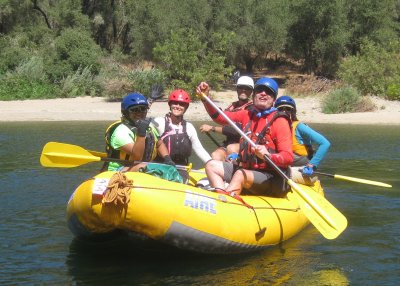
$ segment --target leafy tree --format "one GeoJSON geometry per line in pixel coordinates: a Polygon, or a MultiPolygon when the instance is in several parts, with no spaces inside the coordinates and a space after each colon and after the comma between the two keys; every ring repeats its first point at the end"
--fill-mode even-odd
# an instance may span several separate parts
{"type": "Polygon", "coordinates": [[[231,1],[220,1],[218,5],[214,5],[213,8],[219,10],[212,15],[216,14],[212,20],[218,19],[213,29],[222,33],[230,32],[232,37],[228,52],[228,56],[231,62],[238,66],[245,63],[247,72],[251,73],[256,62],[270,53],[278,53],[282,51],[285,45],[287,38],[287,27],[291,21],[289,16],[289,1],[275,1],[269,0],[265,1],[249,0],[235,0],[231,1]]]}
{"type": "Polygon", "coordinates": [[[53,53],[47,63],[47,70],[53,79],[60,79],[70,74],[75,73],[78,69],[83,68],[90,67],[90,71],[94,74],[99,73],[100,65],[99,58],[101,54],[100,48],[95,44],[93,40],[87,32],[77,29],[70,28],[63,31],[60,36],[55,39],[55,44],[54,51],[50,50],[48,51],[53,53]]]}
{"type": "MultiPolygon", "coordinates": [[[[157,44],[153,51],[156,58],[162,65],[164,72],[171,82],[172,88],[183,88],[191,91],[202,80],[208,80],[214,87],[218,88],[218,84],[222,81],[224,76],[228,71],[224,66],[225,57],[222,55],[226,48],[220,47],[219,53],[207,48],[206,43],[202,42],[192,29],[180,29],[171,33],[171,37],[164,42],[157,44]]],[[[224,42],[222,35],[214,35],[222,40],[219,43],[224,42]]]]}
{"type": "Polygon", "coordinates": [[[172,31],[184,28],[193,30],[198,36],[200,41],[207,42],[208,33],[206,33],[205,24],[210,15],[210,9],[206,0],[188,0],[184,1],[178,0],[161,1],[157,0],[142,0],[140,1],[129,1],[127,4],[127,10],[129,14],[129,19],[130,27],[129,31],[131,54],[137,58],[152,59],[152,51],[156,43],[163,42],[170,37],[172,31]]]}
{"type": "Polygon", "coordinates": [[[337,63],[339,59],[345,52],[345,45],[349,36],[347,32],[347,22],[345,8],[342,1],[338,0],[324,0],[318,1],[306,0],[292,1],[291,9],[292,14],[295,19],[290,28],[290,42],[288,46],[288,53],[292,54],[295,58],[304,60],[304,69],[308,74],[315,73],[319,73],[327,75],[333,75],[337,68],[337,63]]]}
{"type": "MultiPolygon", "coordinates": [[[[125,1],[92,0],[84,0],[82,3],[82,10],[84,14],[88,15],[91,20],[92,32],[96,42],[98,44],[103,48],[111,52],[117,47],[125,52],[129,51],[130,39],[128,35],[131,25],[129,19],[129,11],[127,11],[128,5],[125,1]]],[[[140,0],[134,2],[144,2],[140,0]]]]}
{"type": "Polygon", "coordinates": [[[349,22],[349,29],[351,33],[351,37],[348,43],[351,52],[354,56],[359,50],[364,40],[369,40],[379,44],[385,45],[389,43],[394,39],[398,38],[400,29],[399,23],[400,2],[397,0],[384,0],[378,1],[374,0],[356,1],[348,0],[346,4],[349,22]]]}
{"type": "Polygon", "coordinates": [[[400,41],[394,41],[385,47],[375,44],[370,41],[365,41],[361,46],[361,50],[359,55],[349,57],[342,62],[338,74],[343,81],[357,88],[364,96],[369,94],[386,97],[390,99],[400,99],[400,56],[399,52],[400,48],[400,41]]]}

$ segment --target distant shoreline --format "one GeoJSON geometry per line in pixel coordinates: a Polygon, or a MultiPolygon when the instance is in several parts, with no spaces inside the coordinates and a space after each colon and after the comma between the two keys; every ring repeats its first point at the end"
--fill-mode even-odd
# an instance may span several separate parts
{"type": "MultiPolygon", "coordinates": [[[[105,98],[97,97],[80,97],[76,98],[54,99],[14,101],[0,101],[0,122],[67,121],[114,121],[120,118],[120,102],[107,102],[105,98]]],[[[373,112],[356,113],[334,114],[322,114],[320,106],[320,99],[316,97],[298,98],[295,97],[298,111],[298,116],[301,121],[308,123],[353,124],[392,125],[400,125],[400,102],[387,101],[379,98],[372,98],[373,102],[377,105],[378,109],[373,112]]],[[[192,102],[188,110],[185,114],[185,119],[191,121],[211,121],[201,102],[192,102]]],[[[236,99],[236,91],[215,92],[213,97],[219,107],[223,108],[236,99]]],[[[151,117],[164,116],[169,110],[167,102],[165,101],[154,102],[147,116],[151,117]]]]}

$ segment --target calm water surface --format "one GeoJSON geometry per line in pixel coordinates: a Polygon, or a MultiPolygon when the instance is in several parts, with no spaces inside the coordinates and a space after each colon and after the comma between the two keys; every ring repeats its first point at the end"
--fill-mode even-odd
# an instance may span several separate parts
{"type": "MultiPolygon", "coordinates": [[[[331,151],[319,170],[326,172],[386,182],[393,185],[393,190],[326,178],[322,178],[327,198],[349,219],[349,226],[339,238],[331,241],[325,239],[311,226],[289,241],[265,251],[240,256],[205,256],[165,251],[160,253],[138,251],[125,241],[88,243],[74,239],[66,225],[66,203],[74,188],[99,169],[100,163],[92,163],[71,169],[53,169],[40,167],[39,158],[42,148],[46,142],[53,141],[75,144],[90,150],[103,151],[103,133],[109,122],[42,123],[0,123],[0,203],[1,207],[0,242],[0,284],[11,285],[206,285],[398,285],[400,278],[400,185],[399,177],[400,165],[400,133],[398,127],[311,125],[316,129],[324,133],[332,143],[331,151]]],[[[205,136],[200,136],[207,150],[213,150],[216,146],[205,136]]],[[[200,168],[199,162],[194,158],[193,162],[200,168]]]]}

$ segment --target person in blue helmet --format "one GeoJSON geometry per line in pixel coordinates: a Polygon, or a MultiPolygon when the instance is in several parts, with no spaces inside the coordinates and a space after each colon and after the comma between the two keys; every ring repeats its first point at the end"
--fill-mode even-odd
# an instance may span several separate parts
{"type": "MultiPolygon", "coordinates": [[[[210,160],[205,167],[207,175],[211,185],[217,192],[230,195],[237,198],[243,191],[248,194],[259,195],[268,195],[280,197],[285,196],[289,189],[285,181],[268,163],[264,158],[267,157],[285,172],[289,172],[288,168],[293,163],[292,137],[288,115],[278,112],[274,105],[278,92],[278,83],[271,78],[263,77],[256,81],[252,96],[253,104],[250,108],[234,112],[230,111],[224,111],[225,116],[229,118],[234,124],[241,124],[244,133],[255,143],[255,148],[246,140],[241,138],[239,142],[239,152],[238,164],[216,160],[210,160]],[[224,182],[229,183],[226,188],[224,182]]],[[[221,125],[226,125],[230,123],[216,110],[214,106],[204,99],[202,94],[209,95],[209,85],[205,82],[201,82],[198,86],[196,91],[213,121],[221,125]]]]}
{"type": "MultiPolygon", "coordinates": [[[[121,110],[122,116],[120,121],[115,122],[108,127],[105,135],[106,145],[106,149],[109,157],[119,159],[133,161],[140,161],[149,162],[154,160],[158,154],[163,159],[165,164],[171,165],[175,165],[169,155],[168,150],[162,140],[159,140],[159,135],[156,129],[149,119],[145,119],[149,108],[149,104],[146,97],[139,93],[130,93],[123,98],[121,105],[121,110]]],[[[143,167],[145,164],[138,164],[131,166],[125,166],[117,162],[109,162],[102,168],[111,171],[136,171],[143,167]]]]}
{"type": "Polygon", "coordinates": [[[305,166],[301,171],[305,176],[312,176],[315,169],[316,170],[327,153],[330,147],[330,142],[322,135],[314,130],[306,124],[298,120],[297,115],[296,102],[289,96],[285,95],[278,98],[275,103],[275,106],[279,111],[284,112],[289,116],[292,122],[292,128],[294,161],[292,166],[305,166]],[[313,146],[318,146],[314,153],[313,146]]]}

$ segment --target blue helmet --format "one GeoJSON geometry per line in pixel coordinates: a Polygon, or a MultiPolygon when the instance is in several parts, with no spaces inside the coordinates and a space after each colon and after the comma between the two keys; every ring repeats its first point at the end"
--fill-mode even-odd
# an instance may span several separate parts
{"type": "Polygon", "coordinates": [[[146,97],[143,95],[139,93],[130,93],[124,97],[121,103],[121,110],[124,111],[128,110],[129,107],[137,105],[144,105],[148,106],[148,102],[146,97]]]}
{"type": "Polygon", "coordinates": [[[279,109],[279,107],[285,107],[283,106],[294,108],[292,109],[296,109],[296,104],[293,98],[292,98],[289,96],[285,95],[278,98],[275,103],[275,107],[279,109]]]}
{"type": "Polygon", "coordinates": [[[277,96],[279,87],[276,81],[271,78],[265,77],[263,77],[258,80],[257,80],[255,84],[254,89],[257,90],[257,87],[263,86],[266,87],[272,91],[275,99],[277,96]]]}

